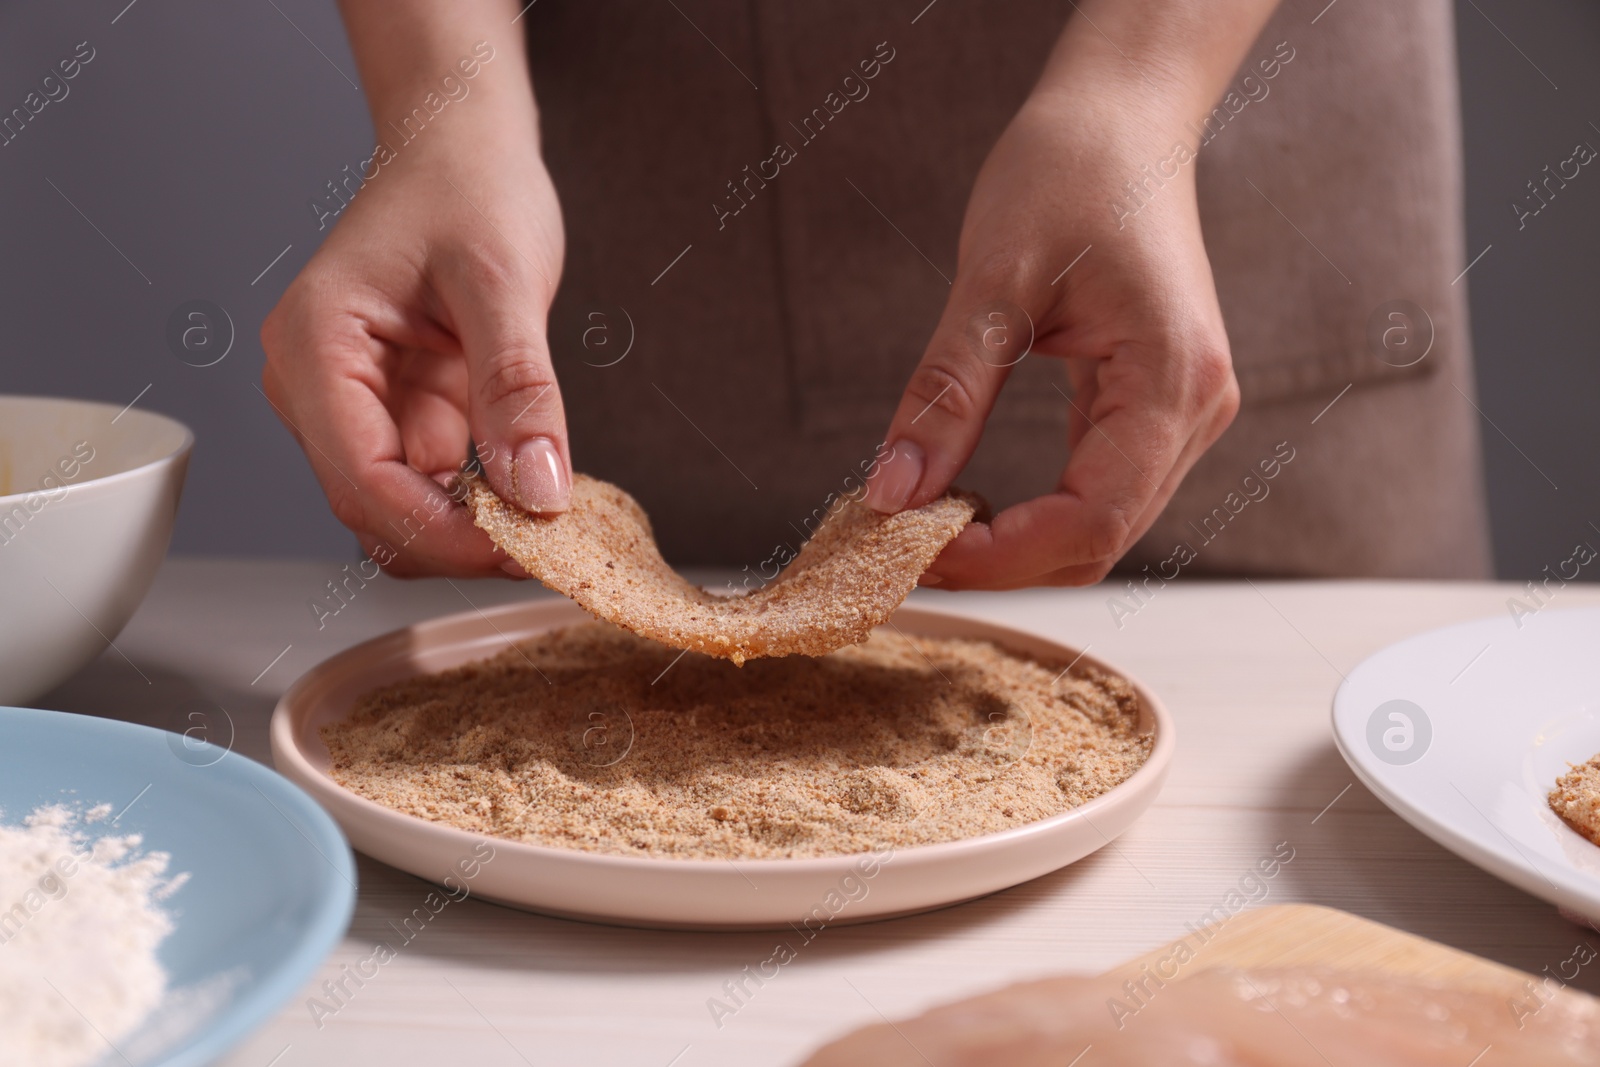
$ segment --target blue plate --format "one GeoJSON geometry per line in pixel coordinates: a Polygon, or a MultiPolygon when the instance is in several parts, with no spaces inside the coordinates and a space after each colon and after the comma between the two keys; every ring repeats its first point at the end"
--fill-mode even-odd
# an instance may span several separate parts
{"type": "Polygon", "coordinates": [[[118,721],[52,711],[0,707],[0,820],[14,824],[41,805],[62,804],[81,812],[107,802],[117,819],[85,826],[91,834],[140,833],[146,850],[170,852],[169,876],[187,871],[188,879],[164,904],[176,926],[158,953],[170,979],[168,998],[140,1031],[119,1042],[104,1062],[143,1067],[197,1067],[215,1060],[279,1010],[307,981],[343,935],[353,911],[356,877],[352,854],[336,824],[303,791],[261,764],[198,739],[118,721]]]}

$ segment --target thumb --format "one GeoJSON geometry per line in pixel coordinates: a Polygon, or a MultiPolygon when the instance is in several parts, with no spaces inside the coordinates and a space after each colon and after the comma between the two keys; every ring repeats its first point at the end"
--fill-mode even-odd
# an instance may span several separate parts
{"type": "Polygon", "coordinates": [[[564,412],[547,342],[548,289],[536,278],[526,285],[478,273],[472,278],[440,278],[438,283],[463,348],[468,372],[468,423],[486,479],[498,495],[530,512],[548,514],[565,511],[570,504],[571,468],[564,412]]]}
{"type": "Polygon", "coordinates": [[[980,297],[959,279],[934,334],[900,401],[886,438],[885,459],[879,460],[868,482],[867,503],[876,510],[889,514],[925,504],[943,494],[974,453],[1000,390],[1012,369],[1031,349],[1034,319],[1021,307],[1004,299],[980,297]]]}

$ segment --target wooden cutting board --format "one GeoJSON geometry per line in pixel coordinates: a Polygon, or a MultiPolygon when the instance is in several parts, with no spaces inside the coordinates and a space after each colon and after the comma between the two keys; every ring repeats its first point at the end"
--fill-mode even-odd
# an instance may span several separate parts
{"type": "Polygon", "coordinates": [[[1339,910],[1311,905],[1273,905],[1243,912],[1219,924],[1191,930],[1185,937],[1107,973],[1120,980],[1137,980],[1150,973],[1167,982],[1217,967],[1248,968],[1317,967],[1439,981],[1509,996],[1522,995],[1534,976],[1339,910]]]}

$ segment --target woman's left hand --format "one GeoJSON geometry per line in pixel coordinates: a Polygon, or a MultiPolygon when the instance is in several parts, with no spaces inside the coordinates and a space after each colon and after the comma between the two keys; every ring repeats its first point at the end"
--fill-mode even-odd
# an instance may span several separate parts
{"type": "Polygon", "coordinates": [[[1100,580],[1154,521],[1192,465],[1228,426],[1238,407],[1238,390],[1198,219],[1192,161],[1178,163],[1164,123],[1147,121],[1144,86],[1119,89],[1102,82],[1081,92],[1036,93],[1003,134],[976,180],[962,230],[957,274],[946,309],[900,403],[886,439],[893,451],[869,481],[868,503],[884,513],[923,505],[943,493],[970,459],[1010,368],[1022,359],[1063,358],[1072,386],[1068,434],[1071,456],[1054,491],[969,526],[934,563],[923,582],[947,588],[1011,588],[1036,585],[1084,585],[1100,580]],[[1150,182],[1141,201],[1130,201],[1127,183],[1143,181],[1160,166],[1163,176],[1150,182]]]}

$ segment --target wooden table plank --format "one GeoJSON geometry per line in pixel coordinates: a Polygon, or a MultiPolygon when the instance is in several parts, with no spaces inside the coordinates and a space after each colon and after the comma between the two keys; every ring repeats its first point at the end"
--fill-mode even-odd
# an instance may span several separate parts
{"type": "MultiPolygon", "coordinates": [[[[1013,981],[1058,972],[1098,972],[1171,941],[1231,898],[1260,858],[1284,846],[1294,853],[1253,904],[1311,903],[1337,907],[1535,974],[1568,958],[1588,932],[1435,845],[1386,810],[1352,775],[1332,746],[1328,708],[1341,675],[1388,642],[1438,625],[1502,612],[1516,588],[1505,584],[1204,582],[1180,580],[1161,590],[1119,627],[1106,602],[1115,589],[979,594],[917,593],[917,602],[1045,633],[1126,668],[1161,694],[1176,714],[1181,741],[1168,786],[1151,811],[1113,846],[1071,868],[994,896],[933,914],[824,932],[719,1028],[705,1006],[743,966],[769,957],[778,934],[637,931],[549,919],[470,900],[454,904],[319,1029],[306,1002],[321,982],[370,952],[391,918],[410,911],[428,890],[424,882],[362,858],[361,895],[351,932],[310,988],[224,1062],[227,1067],[302,1067],[353,1063],[506,1065],[560,1063],[692,1067],[792,1063],[823,1040],[852,1027],[1013,981]]],[[[183,729],[188,708],[221,705],[233,720],[239,752],[267,760],[266,723],[278,695],[299,673],[341,648],[411,621],[530,596],[530,587],[509,582],[370,582],[320,627],[311,603],[343,576],[342,564],[180,559],[170,561],[118,645],[151,678],[148,685],[116,656],[104,657],[42,704],[183,729]]],[[[1571,586],[1558,592],[1556,606],[1600,605],[1600,591],[1571,586]]],[[[1600,969],[1587,968],[1574,985],[1600,993],[1600,969]]]]}

